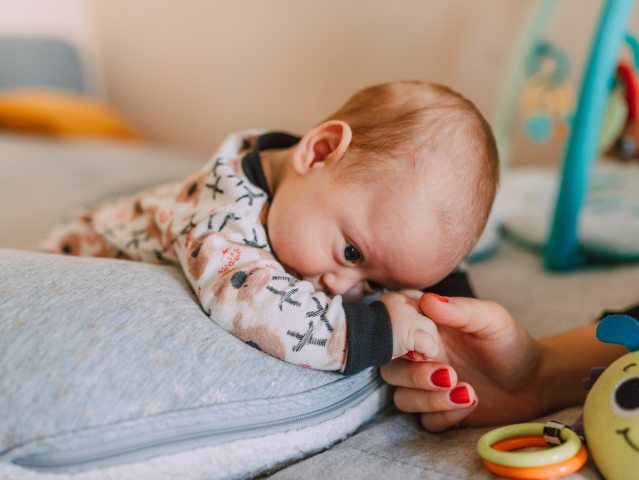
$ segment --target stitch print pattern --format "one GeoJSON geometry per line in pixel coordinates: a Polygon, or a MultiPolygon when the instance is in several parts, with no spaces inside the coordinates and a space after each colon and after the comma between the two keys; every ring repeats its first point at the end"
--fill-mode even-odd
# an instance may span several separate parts
{"type": "Polygon", "coordinates": [[[346,320],[340,297],[330,298],[314,289],[312,284],[288,275],[271,252],[265,227],[268,211],[267,194],[248,179],[242,169],[242,157],[255,145],[256,133],[252,131],[229,136],[207,165],[184,181],[167,184],[130,197],[120,198],[76,215],[70,220],[53,229],[43,245],[47,251],[77,255],[103,256],[133,259],[151,262],[172,262],[180,264],[204,311],[212,320],[244,342],[264,352],[290,362],[307,367],[329,370],[343,370],[346,358],[346,320]]]}

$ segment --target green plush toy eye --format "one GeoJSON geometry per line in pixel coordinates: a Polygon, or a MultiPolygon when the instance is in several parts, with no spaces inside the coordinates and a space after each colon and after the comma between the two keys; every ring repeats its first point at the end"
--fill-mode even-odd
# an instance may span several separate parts
{"type": "MultiPolygon", "coordinates": [[[[583,420],[587,444],[591,454],[597,466],[606,479],[613,480],[634,479],[639,478],[639,351],[632,351],[617,360],[607,368],[595,382],[587,397],[584,407],[583,420]]],[[[630,317],[619,315],[613,315],[604,319],[596,335],[605,341],[623,344],[632,349],[636,347],[639,336],[639,323],[630,317]],[[609,321],[610,317],[618,317],[609,321]]]]}

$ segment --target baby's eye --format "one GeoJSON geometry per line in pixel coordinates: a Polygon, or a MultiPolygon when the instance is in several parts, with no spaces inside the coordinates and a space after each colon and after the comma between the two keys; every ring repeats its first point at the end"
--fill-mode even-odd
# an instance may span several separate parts
{"type": "Polygon", "coordinates": [[[344,257],[348,262],[355,263],[359,262],[362,258],[362,256],[358,249],[347,241],[346,240],[346,245],[344,249],[344,257]]]}

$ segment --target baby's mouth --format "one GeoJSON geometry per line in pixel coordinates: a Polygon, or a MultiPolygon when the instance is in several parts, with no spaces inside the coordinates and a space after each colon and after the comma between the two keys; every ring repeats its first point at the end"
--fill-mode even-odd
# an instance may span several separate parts
{"type": "Polygon", "coordinates": [[[621,435],[622,435],[626,442],[631,448],[637,452],[639,452],[639,447],[636,445],[634,443],[630,438],[628,434],[631,427],[627,427],[627,428],[619,430],[615,432],[621,435]]]}

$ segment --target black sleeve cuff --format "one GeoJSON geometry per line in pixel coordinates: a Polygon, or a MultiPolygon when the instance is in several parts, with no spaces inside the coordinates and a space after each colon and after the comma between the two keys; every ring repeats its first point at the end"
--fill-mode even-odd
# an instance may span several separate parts
{"type": "Polygon", "coordinates": [[[392,359],[393,347],[392,329],[388,312],[384,304],[378,300],[369,305],[354,303],[344,303],[343,306],[346,314],[347,324],[347,361],[343,374],[350,375],[356,373],[368,367],[385,365],[392,359]]]}
{"type": "Polygon", "coordinates": [[[477,297],[470,283],[467,273],[463,271],[454,271],[438,283],[421,291],[426,292],[430,292],[438,294],[438,295],[455,297],[456,296],[477,298],[477,297]]]}

